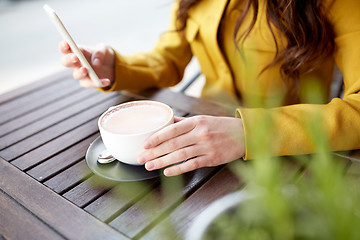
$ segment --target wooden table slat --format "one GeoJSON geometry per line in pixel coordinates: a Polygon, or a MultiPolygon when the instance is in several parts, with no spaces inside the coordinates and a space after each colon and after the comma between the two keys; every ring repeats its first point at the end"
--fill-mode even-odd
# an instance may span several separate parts
{"type": "Polygon", "coordinates": [[[102,195],[108,191],[118,183],[115,181],[111,181],[103,178],[96,175],[93,175],[88,179],[63,194],[63,198],[64,197],[73,203],[81,208],[85,207],[86,206],[90,203],[92,202],[98,197],[102,195]]]}
{"type": "Polygon", "coordinates": [[[14,99],[18,98],[18,97],[26,95],[41,88],[43,88],[49,85],[55,84],[56,82],[63,81],[64,78],[70,78],[71,74],[72,73],[68,70],[60,70],[62,71],[54,72],[54,73],[47,76],[43,77],[38,80],[32,82],[21,87],[11,90],[0,95],[0,106],[5,103],[14,99]]]}
{"type": "Polygon", "coordinates": [[[58,174],[48,180],[44,182],[44,185],[48,186],[49,188],[58,193],[62,193],[75,186],[83,181],[93,175],[93,174],[86,164],[85,159],[84,159],[79,162],[58,174]]]}
{"type": "Polygon", "coordinates": [[[352,189],[357,192],[360,192],[360,186],[358,183],[360,180],[360,160],[353,160],[352,162],[351,160],[351,165],[347,168],[346,175],[347,181],[348,179],[348,184],[351,184],[352,189]]]}
{"type": "Polygon", "coordinates": [[[196,98],[188,96],[184,96],[184,94],[171,91],[166,89],[163,91],[159,91],[159,89],[148,89],[138,93],[128,92],[123,92],[123,94],[130,96],[141,98],[149,98],[153,100],[163,102],[173,107],[186,112],[189,112],[189,108],[191,107],[191,112],[195,114],[204,114],[218,116],[234,116],[235,112],[235,108],[232,106],[225,106],[207,99],[196,98]]]}
{"type": "Polygon", "coordinates": [[[360,161],[352,161],[350,166],[348,168],[346,172],[346,175],[356,177],[360,179],[360,161]]]}
{"type": "Polygon", "coordinates": [[[189,113],[185,111],[175,108],[172,108],[174,115],[174,116],[183,117],[187,116],[189,113]]]}
{"type": "Polygon", "coordinates": [[[62,171],[75,163],[77,163],[80,159],[83,160],[87,149],[89,146],[99,135],[97,132],[95,135],[92,135],[67,149],[52,157],[44,162],[26,172],[28,174],[37,180],[41,182],[48,180],[52,176],[62,171]]]}
{"type": "Polygon", "coordinates": [[[119,215],[140,199],[150,192],[159,183],[158,179],[152,179],[147,181],[133,182],[120,182],[112,189],[84,208],[88,212],[104,222],[109,222],[119,215]]]}
{"type": "Polygon", "coordinates": [[[77,143],[90,136],[98,132],[97,123],[97,119],[94,119],[89,122],[57,138],[49,142],[48,142],[33,150],[12,161],[12,164],[16,166],[20,169],[26,171],[44,161],[48,158],[53,156],[77,143]]]}
{"type": "Polygon", "coordinates": [[[18,202],[34,215],[53,229],[58,232],[66,238],[75,239],[127,239],[126,237],[115,230],[84,211],[80,209],[52,191],[4,160],[0,159],[0,187],[5,193],[18,202]]]}
{"type": "Polygon", "coordinates": [[[82,101],[77,102],[68,107],[58,111],[45,117],[40,120],[41,124],[39,122],[35,122],[28,124],[20,129],[16,130],[5,136],[0,138],[0,149],[3,149],[19,141],[35,134],[62,122],[67,119],[75,116],[87,110],[92,108],[97,105],[98,105],[107,100],[116,94],[93,94],[93,95],[82,101]]]}
{"type": "Polygon", "coordinates": [[[184,236],[187,230],[194,220],[209,204],[225,195],[238,189],[243,183],[226,167],[222,169],[213,177],[203,185],[193,194],[183,202],[160,223],[158,224],[142,237],[141,239],[155,239],[159,236],[163,236],[167,239],[182,239],[184,236]],[[169,222],[171,225],[171,222],[176,222],[176,225],[172,225],[174,231],[177,236],[167,236],[169,233],[169,222]]]}
{"type": "Polygon", "coordinates": [[[5,149],[0,152],[0,156],[8,160],[12,160],[32,150],[57,137],[78,127],[92,119],[96,119],[105,111],[111,106],[127,100],[129,98],[119,95],[117,95],[107,100],[102,102],[95,106],[77,114],[55,125],[29,137],[5,149]]]}
{"type": "Polygon", "coordinates": [[[334,153],[334,155],[339,157],[342,158],[357,162],[360,162],[360,150],[353,150],[353,151],[337,152],[334,153]]]}
{"type": "Polygon", "coordinates": [[[67,133],[49,142],[48,142],[33,150],[12,161],[12,164],[22,170],[27,171],[39,164],[43,162],[61,152],[83,140],[97,133],[98,132],[97,125],[97,120],[93,118],[93,120],[77,128],[73,131],[67,133]]]}
{"type": "MultiPolygon", "coordinates": [[[[171,195],[163,193],[160,186],[132,206],[119,216],[109,223],[110,225],[131,238],[135,237],[145,230],[155,222],[162,218],[165,213],[168,212],[175,207],[185,198],[205,182],[205,180],[214,174],[214,172],[218,171],[218,168],[205,168],[185,174],[185,178],[184,187],[178,192],[171,193],[171,195]],[[132,224],[136,221],[136,225],[132,224]]],[[[163,179],[166,181],[172,181],[168,179],[163,179]]]]}
{"type": "Polygon", "coordinates": [[[94,90],[85,90],[76,92],[71,95],[71,97],[60,99],[42,107],[21,116],[13,120],[0,125],[0,137],[1,137],[7,134],[23,127],[27,125],[32,123],[41,121],[45,117],[52,114],[62,110],[62,109],[66,108],[79,101],[83,101],[88,97],[92,95],[97,93],[97,91],[93,89],[94,90]]]}
{"type": "Polygon", "coordinates": [[[20,116],[34,110],[47,104],[51,102],[73,93],[81,90],[73,81],[68,80],[64,81],[61,81],[47,87],[31,93],[27,95],[13,100],[1,106],[0,111],[0,124],[5,123],[5,122],[20,116]]]}
{"type": "Polygon", "coordinates": [[[0,190],[0,234],[1,232],[0,239],[2,234],[5,239],[25,239],[29,240],[48,239],[65,239],[63,237],[50,228],[43,222],[37,218],[11,198],[2,192],[0,190]]]}

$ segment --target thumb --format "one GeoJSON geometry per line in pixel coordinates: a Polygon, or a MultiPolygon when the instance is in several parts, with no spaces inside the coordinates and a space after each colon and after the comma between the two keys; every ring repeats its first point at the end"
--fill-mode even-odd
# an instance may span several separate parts
{"type": "Polygon", "coordinates": [[[91,59],[92,65],[97,66],[101,66],[103,64],[105,56],[106,50],[106,46],[104,44],[100,44],[95,47],[94,52],[91,57],[91,59]]]}

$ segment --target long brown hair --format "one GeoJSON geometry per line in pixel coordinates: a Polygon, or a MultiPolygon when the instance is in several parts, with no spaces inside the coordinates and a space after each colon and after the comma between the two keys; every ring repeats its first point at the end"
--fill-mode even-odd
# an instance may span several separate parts
{"type": "MultiPolygon", "coordinates": [[[[292,79],[297,80],[301,74],[308,73],[318,66],[325,58],[333,53],[335,47],[334,40],[334,32],[331,24],[326,16],[323,4],[323,0],[266,0],[266,14],[267,22],[273,36],[276,46],[276,55],[273,60],[263,71],[267,68],[281,62],[280,70],[284,80],[292,79]],[[279,53],[278,43],[275,37],[272,26],[278,29],[287,38],[287,46],[279,53]]],[[[235,26],[233,38],[236,45],[247,37],[256,23],[259,9],[259,0],[243,0],[246,1],[244,10],[238,19],[235,26]],[[251,7],[254,11],[251,24],[244,33],[237,34],[239,29],[251,7]]],[[[180,24],[178,30],[184,29],[186,25],[186,21],[188,14],[188,10],[200,0],[180,0],[177,18],[180,24]]]]}

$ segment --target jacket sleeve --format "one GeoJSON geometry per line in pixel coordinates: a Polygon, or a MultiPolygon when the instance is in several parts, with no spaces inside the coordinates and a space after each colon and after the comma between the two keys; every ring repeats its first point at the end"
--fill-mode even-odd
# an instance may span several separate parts
{"type": "Polygon", "coordinates": [[[312,129],[308,127],[310,120],[321,114],[321,123],[332,151],[348,150],[360,148],[360,68],[360,2],[356,0],[343,0],[341,1],[334,1],[329,13],[329,18],[333,24],[336,36],[335,41],[336,49],[334,55],[336,63],[343,74],[345,87],[343,99],[335,98],[326,104],[299,104],[269,109],[246,109],[248,108],[237,109],[237,117],[241,117],[244,123],[246,143],[246,152],[245,159],[250,159],[256,157],[256,150],[262,147],[257,137],[259,126],[255,126],[255,122],[260,119],[267,119],[273,123],[269,133],[272,149],[272,156],[314,153],[315,149],[315,145],[312,137],[310,137],[312,129]]]}
{"type": "Polygon", "coordinates": [[[176,15],[178,5],[177,0],[174,4],[172,11],[169,30],[161,35],[155,47],[152,51],[145,53],[139,53],[132,56],[124,56],[115,50],[115,80],[113,86],[107,91],[130,90],[139,90],[151,87],[166,87],[174,85],[181,81],[185,68],[191,59],[192,55],[189,45],[183,36],[183,32],[175,31],[176,15]]]}

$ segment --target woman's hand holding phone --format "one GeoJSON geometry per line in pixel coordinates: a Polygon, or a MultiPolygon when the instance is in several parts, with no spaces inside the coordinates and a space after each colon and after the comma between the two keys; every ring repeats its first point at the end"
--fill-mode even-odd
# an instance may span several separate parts
{"type": "Polygon", "coordinates": [[[46,3],[43,7],[46,13],[55,26],[58,31],[66,41],[60,42],[59,47],[60,51],[66,54],[63,58],[62,62],[64,66],[74,68],[74,78],[80,81],[81,86],[88,88],[93,87],[109,87],[114,79],[114,70],[115,54],[111,48],[101,44],[95,47],[79,47],[69,33],[56,12],[49,6],[46,3]]]}
{"type": "MultiPolygon", "coordinates": [[[[115,55],[113,50],[109,47],[103,44],[100,44],[94,47],[83,46],[79,48],[96,73],[100,80],[103,87],[109,87],[114,80],[114,71],[115,55]]],[[[81,86],[87,88],[93,88],[97,87],[90,77],[87,68],[83,67],[75,53],[73,53],[69,45],[66,41],[61,41],[59,44],[59,50],[65,54],[62,58],[62,64],[66,67],[73,68],[74,70],[73,75],[74,79],[79,80],[81,86]]]]}

